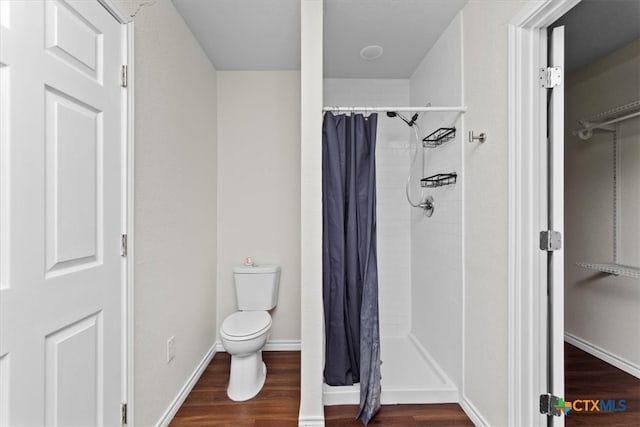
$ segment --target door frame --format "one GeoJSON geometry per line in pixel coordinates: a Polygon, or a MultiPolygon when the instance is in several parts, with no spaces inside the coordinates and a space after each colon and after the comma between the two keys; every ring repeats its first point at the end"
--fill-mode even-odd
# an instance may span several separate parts
{"type": "Polygon", "coordinates": [[[121,298],[122,320],[122,343],[121,364],[122,368],[121,389],[121,403],[127,405],[127,424],[133,425],[134,413],[134,272],[135,265],[134,258],[134,121],[134,22],[132,17],[124,12],[113,0],[97,0],[114,18],[120,24],[123,33],[121,50],[122,54],[121,63],[127,67],[126,87],[121,88],[121,104],[122,108],[121,119],[122,126],[121,143],[121,174],[122,205],[121,220],[121,233],[127,235],[127,254],[121,258],[122,263],[121,298]]]}
{"type": "MultiPolygon", "coordinates": [[[[509,53],[508,63],[509,141],[509,270],[508,311],[508,425],[547,425],[546,416],[539,415],[538,404],[539,395],[546,392],[547,381],[546,338],[547,298],[546,291],[547,269],[547,253],[539,250],[539,232],[547,229],[547,149],[546,145],[547,115],[546,91],[540,89],[539,69],[547,66],[547,28],[576,5],[581,0],[547,0],[543,2],[530,3],[512,19],[508,27],[509,53]]],[[[563,425],[564,418],[558,418],[554,425],[563,425]]]]}

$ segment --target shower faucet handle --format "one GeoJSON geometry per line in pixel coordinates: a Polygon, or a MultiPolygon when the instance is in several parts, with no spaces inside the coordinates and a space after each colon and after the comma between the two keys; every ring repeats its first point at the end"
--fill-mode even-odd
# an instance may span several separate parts
{"type": "Polygon", "coordinates": [[[429,195],[425,199],[419,206],[420,207],[425,210],[425,215],[426,213],[427,217],[431,217],[433,214],[435,209],[433,197],[429,195]]]}

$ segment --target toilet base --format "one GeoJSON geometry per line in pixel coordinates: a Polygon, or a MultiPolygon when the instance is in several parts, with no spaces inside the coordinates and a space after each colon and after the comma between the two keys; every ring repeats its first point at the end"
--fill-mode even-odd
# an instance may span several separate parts
{"type": "Polygon", "coordinates": [[[228,389],[227,390],[227,396],[234,401],[245,401],[254,397],[259,393],[263,386],[266,378],[266,366],[262,360],[262,350],[248,355],[242,356],[232,355],[228,389]]]}

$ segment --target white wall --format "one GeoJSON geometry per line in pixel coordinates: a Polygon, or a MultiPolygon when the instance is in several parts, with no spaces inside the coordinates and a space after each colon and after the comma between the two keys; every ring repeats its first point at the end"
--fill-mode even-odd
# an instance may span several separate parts
{"type": "Polygon", "coordinates": [[[301,185],[300,199],[301,211],[301,337],[304,344],[301,350],[301,388],[299,418],[299,425],[312,426],[324,426],[324,414],[322,390],[323,378],[323,350],[322,279],[322,146],[322,117],[320,113],[323,105],[322,93],[323,53],[323,0],[301,0],[301,185]]]}
{"type": "MultiPolygon", "coordinates": [[[[457,127],[456,138],[436,148],[419,149],[419,154],[424,156],[424,172],[419,158],[412,177],[414,203],[419,201],[421,194],[434,196],[435,211],[432,217],[427,217],[422,209],[411,209],[411,269],[412,332],[419,342],[426,348],[449,377],[460,387],[462,372],[462,201],[464,174],[462,162],[462,148],[464,131],[461,127],[462,122],[458,113],[424,113],[419,122],[421,129],[421,139],[440,127],[457,127]],[[458,180],[455,185],[420,190],[419,180],[427,176],[457,171],[458,180]]],[[[459,14],[453,20],[420,64],[410,79],[411,105],[455,106],[462,105],[462,22],[459,14]]]]}
{"type": "Polygon", "coordinates": [[[508,359],[507,311],[508,307],[508,56],[508,23],[529,2],[525,1],[470,0],[463,10],[463,62],[464,96],[468,111],[465,115],[465,129],[486,133],[489,139],[483,144],[465,142],[463,150],[465,170],[464,183],[464,271],[465,277],[464,296],[463,397],[486,422],[495,426],[507,425],[508,408],[504,404],[507,395],[508,359]]]}
{"type": "MultiPolygon", "coordinates": [[[[583,141],[570,132],[580,127],[577,121],[614,107],[637,101],[640,93],[640,39],[601,59],[567,76],[565,116],[565,243],[565,327],[567,333],[603,350],[610,355],[635,366],[636,372],[640,371],[640,290],[638,279],[602,274],[576,266],[575,262],[611,262],[613,257],[613,135],[608,132],[596,132],[591,140],[583,141]]],[[[618,129],[618,152],[619,162],[617,170],[618,190],[618,263],[640,267],[640,121],[640,117],[620,123],[618,129]]]]}
{"type": "MultiPolygon", "coordinates": [[[[216,102],[216,72],[170,1],[159,1],[142,7],[135,16],[135,237],[135,370],[134,383],[135,425],[152,425],[157,422],[215,341],[216,288],[216,102]],[[166,342],[170,336],[175,336],[175,360],[166,363],[166,342]]],[[[132,15],[144,1],[122,1],[117,3],[132,15]]]]}
{"type": "MultiPolygon", "coordinates": [[[[380,333],[382,337],[397,336],[407,336],[411,325],[411,294],[410,282],[411,276],[410,233],[410,217],[409,206],[405,197],[405,185],[409,164],[409,141],[410,131],[407,125],[398,118],[388,118],[385,113],[379,113],[376,144],[377,230],[379,304],[380,333]]],[[[324,79],[324,100],[326,105],[355,106],[380,106],[409,105],[409,81],[405,79],[324,79]]],[[[411,134],[414,144],[416,138],[411,134]]]]}
{"type": "Polygon", "coordinates": [[[300,334],[300,72],[296,71],[217,71],[218,85],[218,296],[217,324],[221,326],[225,317],[237,310],[232,271],[233,266],[241,264],[246,256],[252,256],[257,264],[273,263],[281,265],[280,289],[277,307],[271,312],[273,321],[270,340],[300,340],[300,334]]]}

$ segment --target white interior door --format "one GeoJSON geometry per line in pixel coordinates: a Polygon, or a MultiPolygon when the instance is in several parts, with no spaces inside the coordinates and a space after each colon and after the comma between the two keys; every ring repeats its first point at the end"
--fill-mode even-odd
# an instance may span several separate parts
{"type": "Polygon", "coordinates": [[[124,265],[120,252],[122,200],[122,118],[120,75],[123,33],[121,26],[97,1],[48,0],[44,1],[0,1],[0,163],[0,230],[2,241],[0,250],[0,425],[62,425],[67,426],[120,425],[120,405],[122,394],[122,269],[124,265]]]}
{"type": "MultiPolygon", "coordinates": [[[[564,235],[564,55],[564,27],[555,27],[551,32],[549,47],[549,66],[559,68],[561,77],[559,83],[550,90],[548,106],[548,130],[549,136],[548,163],[548,229],[564,235]]],[[[564,397],[564,249],[561,248],[548,252],[548,392],[559,397],[564,397]]],[[[558,417],[549,417],[550,425],[557,426],[564,426],[564,413],[558,417]]]]}

